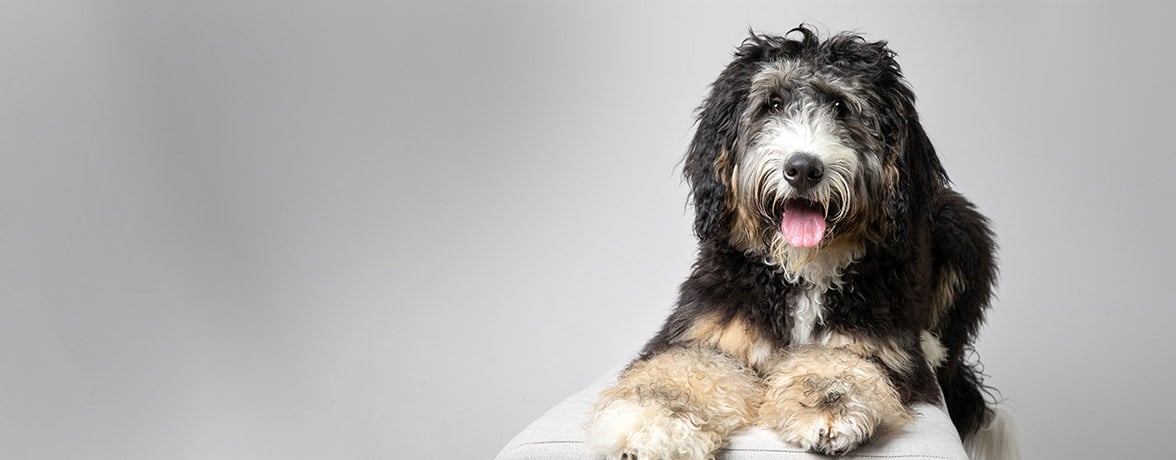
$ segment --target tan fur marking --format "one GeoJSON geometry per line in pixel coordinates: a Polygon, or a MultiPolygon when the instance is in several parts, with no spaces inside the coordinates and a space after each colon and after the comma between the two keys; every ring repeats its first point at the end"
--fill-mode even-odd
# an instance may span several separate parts
{"type": "Polygon", "coordinates": [[[965,283],[963,279],[955,269],[951,267],[946,267],[940,272],[938,282],[932,298],[932,303],[930,323],[928,328],[933,331],[937,331],[943,318],[951,308],[955,300],[955,296],[965,288],[965,283]]]}
{"type": "MultiPolygon", "coordinates": [[[[881,178],[883,193],[888,193],[893,194],[898,190],[900,173],[897,164],[893,161],[883,161],[881,169],[881,178]]],[[[893,229],[893,223],[884,217],[884,212],[885,208],[881,206],[873,206],[865,209],[871,214],[870,220],[880,224],[878,230],[869,233],[876,241],[888,237],[893,229]]],[[[885,201],[884,197],[879,197],[879,202],[885,201]]]]}
{"type": "Polygon", "coordinates": [[[824,346],[836,348],[842,348],[864,357],[875,357],[882,361],[888,368],[899,371],[910,371],[913,367],[914,361],[910,354],[897,344],[892,341],[882,341],[850,336],[834,332],[825,332],[817,343],[824,346]]]}
{"type": "Polygon", "coordinates": [[[941,367],[947,356],[947,351],[939,338],[931,332],[925,330],[921,332],[920,345],[923,351],[924,357],[933,370],[941,367]]]}
{"type": "Polygon", "coordinates": [[[912,415],[903,405],[897,392],[886,377],[885,371],[873,362],[847,349],[818,346],[796,347],[781,355],[779,361],[770,368],[766,381],[767,391],[759,415],[763,426],[778,433],[784,441],[802,448],[830,454],[847,452],[883,432],[901,427],[912,419],[912,415]]]}
{"type": "Polygon", "coordinates": [[[731,243],[736,247],[744,249],[757,250],[763,245],[761,241],[762,229],[759,220],[753,215],[749,214],[746,207],[740,205],[739,200],[738,166],[732,162],[732,156],[730,150],[724,148],[720,150],[712,166],[716,179],[727,188],[727,192],[724,197],[726,207],[734,216],[730,238],[731,243]]]}
{"type": "Polygon", "coordinates": [[[763,227],[760,219],[756,213],[752,212],[750,206],[743,204],[742,192],[738,179],[738,164],[732,168],[729,178],[728,192],[725,198],[728,209],[732,211],[734,217],[730,239],[731,244],[738,248],[763,253],[765,245],[763,239],[763,227]]]}
{"type": "Polygon", "coordinates": [[[719,152],[712,164],[712,169],[718,181],[730,190],[732,186],[731,165],[730,159],[731,155],[729,150],[723,147],[719,152]]]}
{"type": "Polygon", "coordinates": [[[689,342],[711,346],[727,354],[738,358],[747,364],[757,368],[765,363],[771,355],[772,349],[770,342],[766,340],[742,318],[735,318],[726,322],[721,322],[717,316],[707,316],[695,321],[678,342],[689,342]]]}

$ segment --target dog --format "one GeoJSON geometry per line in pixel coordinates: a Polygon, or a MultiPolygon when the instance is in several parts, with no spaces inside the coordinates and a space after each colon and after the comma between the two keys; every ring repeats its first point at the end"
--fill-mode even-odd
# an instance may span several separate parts
{"type": "Polygon", "coordinates": [[[755,426],[773,431],[785,442],[819,454],[842,455],[913,419],[912,404],[944,402],[971,457],[1016,455],[1006,418],[989,403],[972,347],[987,310],[997,277],[994,236],[987,218],[954,189],[917,115],[914,95],[887,43],[847,32],[825,37],[804,24],[779,37],[751,32],[714,83],[697,114],[697,127],[683,164],[694,208],[698,255],[675,308],[660,330],[600,398],[586,425],[588,441],[599,454],[611,459],[711,459],[734,431],[755,426]]]}

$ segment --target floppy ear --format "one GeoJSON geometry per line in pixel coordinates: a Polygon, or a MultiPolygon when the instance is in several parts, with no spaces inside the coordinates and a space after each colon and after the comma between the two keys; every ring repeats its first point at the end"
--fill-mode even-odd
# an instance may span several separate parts
{"type": "Polygon", "coordinates": [[[912,110],[907,123],[908,127],[905,143],[905,148],[900,155],[899,160],[903,171],[909,179],[910,183],[911,201],[922,209],[926,209],[930,201],[948,184],[948,177],[928,136],[919,122],[918,117],[912,110]]]}
{"type": "Polygon", "coordinates": [[[730,226],[730,211],[727,202],[733,165],[731,151],[735,145],[738,129],[738,114],[742,112],[740,90],[721,76],[712,86],[711,92],[699,110],[696,132],[688,150],[684,167],[684,174],[691,187],[691,196],[695,209],[695,235],[701,239],[723,238],[730,226]]]}
{"type": "Polygon", "coordinates": [[[895,111],[890,128],[883,128],[889,132],[894,133],[889,140],[897,151],[896,157],[898,179],[887,205],[887,217],[891,222],[892,238],[905,239],[906,222],[924,217],[920,212],[930,209],[931,200],[948,185],[948,178],[931,142],[920,122],[914,107],[913,93],[902,83],[895,93],[894,102],[895,111]]]}
{"type": "Polygon", "coordinates": [[[691,187],[691,198],[695,208],[695,233],[701,239],[726,239],[731,227],[731,209],[728,204],[733,168],[738,154],[735,150],[741,122],[740,118],[744,112],[752,77],[758,69],[756,63],[766,61],[799,46],[799,42],[751,33],[750,37],[746,39],[736,51],[734,60],[728,65],[711,86],[709,94],[698,110],[696,131],[687,153],[684,166],[684,174],[691,187]]]}

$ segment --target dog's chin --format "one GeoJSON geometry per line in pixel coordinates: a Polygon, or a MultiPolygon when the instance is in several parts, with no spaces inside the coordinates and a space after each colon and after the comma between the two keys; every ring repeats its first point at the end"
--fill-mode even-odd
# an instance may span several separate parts
{"type": "Polygon", "coordinates": [[[784,200],[780,215],[779,229],[786,242],[792,247],[803,248],[818,248],[827,237],[828,223],[826,219],[829,210],[821,203],[812,200],[801,198],[792,198],[784,200]]]}

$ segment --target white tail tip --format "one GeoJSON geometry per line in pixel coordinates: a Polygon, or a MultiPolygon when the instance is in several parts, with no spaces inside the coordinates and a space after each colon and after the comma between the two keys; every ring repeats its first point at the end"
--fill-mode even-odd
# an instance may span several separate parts
{"type": "Polygon", "coordinates": [[[996,409],[983,426],[964,441],[966,452],[971,460],[1017,460],[1021,459],[1015,424],[1008,412],[1002,409],[996,409]]]}

